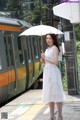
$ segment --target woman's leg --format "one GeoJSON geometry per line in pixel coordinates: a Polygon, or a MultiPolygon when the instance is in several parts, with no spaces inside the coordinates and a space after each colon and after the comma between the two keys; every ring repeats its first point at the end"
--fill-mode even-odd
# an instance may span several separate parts
{"type": "Polygon", "coordinates": [[[50,114],[51,120],[55,120],[53,119],[54,117],[54,109],[55,103],[54,102],[50,102],[49,104],[50,114]]]}
{"type": "Polygon", "coordinates": [[[63,103],[61,102],[57,102],[59,103],[55,103],[57,104],[58,112],[58,116],[60,119],[58,120],[62,120],[62,109],[63,103]]]}

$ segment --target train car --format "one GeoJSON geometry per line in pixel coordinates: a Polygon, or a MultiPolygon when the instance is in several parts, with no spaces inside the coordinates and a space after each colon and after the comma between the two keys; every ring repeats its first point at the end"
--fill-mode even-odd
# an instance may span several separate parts
{"type": "Polygon", "coordinates": [[[40,38],[38,37],[28,36],[30,37],[19,37],[19,35],[23,30],[28,28],[32,26],[30,24],[20,20],[8,18],[0,17],[0,105],[4,102],[28,89],[32,86],[35,88],[37,87],[38,83],[37,79],[42,73],[42,71],[40,61],[40,38]]]}

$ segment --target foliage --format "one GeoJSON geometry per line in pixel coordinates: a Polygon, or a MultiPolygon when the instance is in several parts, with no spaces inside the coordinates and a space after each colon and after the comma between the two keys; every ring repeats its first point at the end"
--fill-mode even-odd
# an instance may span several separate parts
{"type": "Polygon", "coordinates": [[[76,42],[77,54],[77,60],[78,72],[78,78],[80,82],[80,41],[78,41],[76,42]]]}
{"type": "Polygon", "coordinates": [[[47,9],[48,9],[46,4],[44,4],[38,0],[36,0],[33,4],[30,10],[28,7],[28,5],[25,6],[26,12],[25,10],[24,16],[24,20],[32,24],[36,24],[34,23],[39,24],[40,24],[40,20],[42,20],[44,23],[46,20],[46,15],[47,9]]]}
{"type": "Polygon", "coordinates": [[[68,90],[67,83],[67,76],[65,72],[65,75],[62,80],[63,88],[66,92],[68,90]]]}
{"type": "Polygon", "coordinates": [[[65,63],[66,65],[65,60],[64,58],[63,60],[59,62],[59,68],[61,72],[62,80],[63,87],[66,92],[68,88],[67,87],[67,79],[66,68],[65,63]]]}
{"type": "Polygon", "coordinates": [[[39,24],[40,24],[40,20],[43,20],[41,21],[46,22],[46,14],[48,9],[47,4],[44,3],[39,0],[34,0],[36,1],[32,0],[31,0],[23,2],[23,0],[7,0],[7,2],[5,10],[11,13],[11,16],[9,17],[21,19],[26,21],[32,24],[36,24],[34,23],[39,24]]]}
{"type": "Polygon", "coordinates": [[[76,44],[77,54],[80,54],[80,41],[77,41],[76,44]]]}
{"type": "Polygon", "coordinates": [[[77,54],[78,66],[80,69],[80,41],[77,41],[76,44],[77,54]]]}
{"type": "Polygon", "coordinates": [[[80,24],[79,24],[75,26],[76,37],[77,41],[80,41],[80,24]]]}
{"type": "Polygon", "coordinates": [[[13,18],[18,18],[22,19],[23,10],[22,5],[22,0],[8,0],[6,6],[5,10],[10,11],[12,19],[13,18]]]}

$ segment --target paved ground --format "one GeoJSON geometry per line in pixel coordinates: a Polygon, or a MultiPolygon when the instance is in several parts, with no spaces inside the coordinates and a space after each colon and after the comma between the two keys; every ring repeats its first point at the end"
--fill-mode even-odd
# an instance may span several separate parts
{"type": "MultiPolygon", "coordinates": [[[[42,102],[41,98],[42,92],[42,90],[30,90],[14,100],[4,106],[0,109],[0,120],[50,120],[48,119],[49,117],[49,112],[48,105],[42,102]]],[[[65,93],[66,95],[66,99],[64,103],[63,110],[63,117],[64,119],[62,120],[80,120],[80,95],[73,96],[67,95],[66,91],[65,93]]],[[[56,113],[55,115],[57,116],[57,109],[55,106],[55,113],[56,113]]]]}

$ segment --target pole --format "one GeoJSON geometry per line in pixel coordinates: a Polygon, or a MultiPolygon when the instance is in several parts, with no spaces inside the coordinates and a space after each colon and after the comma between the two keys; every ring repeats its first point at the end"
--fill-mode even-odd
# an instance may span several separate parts
{"type": "MultiPolygon", "coordinates": [[[[39,0],[40,12],[40,25],[42,25],[42,2],[43,1],[39,0]]],[[[41,50],[43,50],[43,43],[42,34],[41,37],[41,50]]]]}
{"type": "Polygon", "coordinates": [[[43,1],[39,0],[40,12],[40,23],[42,26],[42,2],[43,1]]]}

